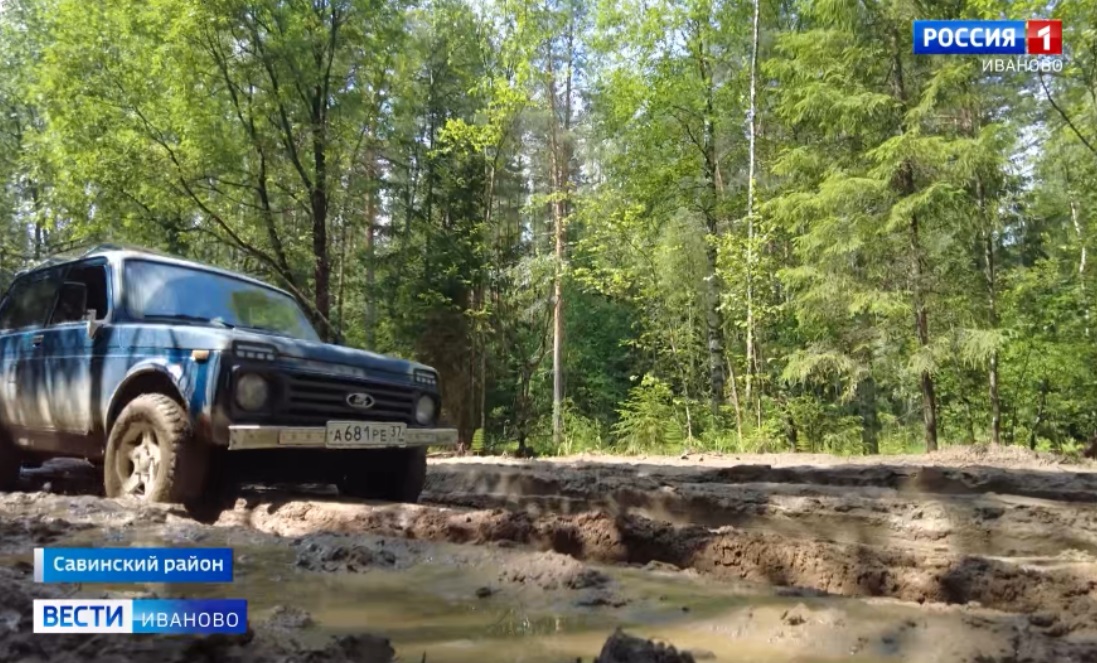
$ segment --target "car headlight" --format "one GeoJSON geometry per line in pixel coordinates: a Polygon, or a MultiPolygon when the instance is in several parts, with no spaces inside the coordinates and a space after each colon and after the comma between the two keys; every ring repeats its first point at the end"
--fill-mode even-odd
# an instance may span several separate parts
{"type": "Polygon", "coordinates": [[[247,373],[237,378],[235,394],[236,401],[243,409],[253,411],[262,409],[267,403],[270,393],[270,387],[268,381],[261,376],[253,373],[247,373]]]}
{"type": "Polygon", "coordinates": [[[430,396],[425,395],[420,396],[416,404],[415,417],[417,422],[421,425],[431,425],[435,422],[436,408],[435,400],[430,396]]]}

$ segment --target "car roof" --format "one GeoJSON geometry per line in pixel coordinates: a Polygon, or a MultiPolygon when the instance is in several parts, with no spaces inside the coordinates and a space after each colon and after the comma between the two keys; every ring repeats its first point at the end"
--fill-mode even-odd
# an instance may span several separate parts
{"type": "Polygon", "coordinates": [[[244,281],[259,286],[275,290],[293,298],[291,293],[259,279],[240,273],[185,259],[175,256],[139,247],[130,247],[111,244],[101,244],[82,251],[61,253],[47,258],[39,263],[18,272],[15,278],[41,270],[96,258],[103,258],[112,263],[117,263],[126,260],[145,260],[208,272],[244,281]]]}

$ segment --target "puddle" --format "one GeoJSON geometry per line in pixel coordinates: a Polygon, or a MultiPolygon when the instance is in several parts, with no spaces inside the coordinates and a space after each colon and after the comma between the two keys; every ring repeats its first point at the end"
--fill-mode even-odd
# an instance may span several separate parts
{"type": "MultiPolygon", "coordinates": [[[[681,647],[709,651],[720,660],[734,660],[743,647],[736,639],[695,626],[730,610],[743,608],[766,598],[729,585],[709,583],[690,575],[629,569],[596,567],[610,578],[613,596],[625,604],[618,607],[576,605],[585,593],[569,589],[547,590],[534,586],[513,586],[498,581],[499,571],[486,557],[480,565],[467,549],[440,544],[431,547],[433,560],[463,558],[458,564],[427,561],[404,568],[373,568],[361,573],[324,573],[295,569],[296,552],[285,539],[257,546],[252,537],[218,529],[205,529],[196,540],[197,528],[181,523],[160,526],[156,533],[140,528],[79,531],[53,546],[81,546],[109,544],[159,546],[177,545],[232,546],[236,554],[236,581],[231,585],[87,585],[77,588],[75,596],[131,596],[151,592],[162,597],[202,597],[225,596],[247,598],[253,621],[264,621],[278,605],[304,610],[312,617],[312,626],[293,631],[302,641],[319,643],[331,635],[370,632],[390,638],[401,660],[466,662],[501,661],[544,663],[593,659],[609,633],[619,626],[658,634],[681,647]],[[497,592],[479,599],[476,589],[489,586],[497,592]]],[[[30,554],[6,558],[30,561],[30,554]]],[[[826,659],[797,659],[806,663],[826,659]]]]}
{"type": "MultiPolygon", "coordinates": [[[[262,620],[275,605],[285,604],[308,611],[315,625],[298,633],[304,640],[335,634],[368,631],[389,637],[402,660],[466,662],[502,661],[545,663],[593,659],[608,634],[619,626],[638,632],[656,634],[684,649],[701,649],[712,653],[719,660],[741,660],[742,644],[736,636],[708,628],[722,615],[768,599],[705,584],[692,578],[648,577],[640,571],[601,568],[613,581],[618,595],[629,600],[625,606],[592,608],[575,605],[576,591],[504,590],[487,598],[476,598],[475,591],[491,575],[487,569],[461,569],[439,564],[422,564],[403,570],[375,569],[356,574],[294,572],[284,575],[249,573],[240,576],[231,593],[247,598],[254,617],[262,620]]],[[[226,587],[196,587],[189,596],[222,595],[226,587]]],[[[828,660],[798,657],[804,663],[828,660]]],[[[768,657],[752,661],[794,659],[768,657]]],[[[783,600],[789,609],[795,602],[783,600]]]]}
{"type": "MultiPolygon", "coordinates": [[[[500,569],[517,561],[530,571],[541,568],[536,554],[516,549],[358,537],[352,541],[393,550],[393,567],[370,567],[361,572],[321,572],[299,569],[294,542],[241,528],[209,527],[170,517],[167,522],[121,523],[72,532],[50,546],[228,546],[236,551],[236,581],[231,585],[85,585],[75,595],[100,596],[107,592],[123,597],[152,592],[161,597],[231,597],[247,599],[253,622],[263,622],[278,605],[306,611],[313,625],[291,631],[302,641],[319,644],[331,635],[370,632],[390,638],[401,660],[462,663],[487,662],[546,663],[594,659],[608,635],[617,627],[694,652],[698,661],[749,661],[753,663],[896,662],[965,660],[1009,646],[1010,630],[989,618],[977,623],[943,607],[932,609],[894,601],[831,597],[811,598],[783,595],[770,588],[684,573],[619,567],[590,566],[610,578],[607,586],[578,589],[502,580],[500,569]],[[477,597],[478,588],[492,587],[490,596],[477,597]],[[602,605],[590,604],[601,595],[602,605]]],[[[30,550],[1,558],[0,564],[31,560],[30,550]]]]}

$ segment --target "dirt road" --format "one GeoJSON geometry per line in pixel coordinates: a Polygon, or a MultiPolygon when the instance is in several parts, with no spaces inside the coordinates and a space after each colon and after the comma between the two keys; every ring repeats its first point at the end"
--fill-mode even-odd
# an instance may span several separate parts
{"type": "MultiPolygon", "coordinates": [[[[700,661],[965,661],[985,663],[1032,661],[1097,661],[1097,464],[1066,464],[1017,449],[985,451],[964,448],[927,456],[854,460],[802,455],[622,459],[590,457],[529,461],[467,458],[432,461],[422,505],[398,505],[341,499],[320,486],[312,490],[251,487],[215,523],[199,524],[177,510],[107,500],[91,494],[97,478],[81,467],[49,466],[25,477],[27,492],[0,495],[0,595],[25,597],[0,605],[0,661],[31,649],[43,661],[64,653],[74,660],[90,660],[86,643],[49,651],[20,631],[29,615],[17,601],[46,590],[26,580],[33,545],[228,545],[237,550],[237,581],[232,587],[143,587],[138,592],[168,595],[232,595],[249,599],[257,627],[253,641],[222,644],[241,660],[385,660],[389,641],[402,661],[590,661],[614,627],[675,644],[700,661]]],[[[135,588],[52,588],[48,590],[131,597],[135,588]]],[[[179,661],[179,641],[151,640],[146,647],[170,647],[179,661]]]]}

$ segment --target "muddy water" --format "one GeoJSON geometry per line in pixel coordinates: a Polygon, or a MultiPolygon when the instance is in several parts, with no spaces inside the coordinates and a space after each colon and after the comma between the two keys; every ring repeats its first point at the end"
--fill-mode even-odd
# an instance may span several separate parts
{"type": "MultiPolygon", "coordinates": [[[[714,583],[691,573],[623,567],[591,567],[609,577],[608,605],[583,605],[583,592],[499,583],[500,551],[480,557],[459,546],[432,543],[423,556],[398,549],[394,568],[370,568],[360,572],[318,572],[299,569],[293,541],[183,523],[169,525],[84,530],[50,544],[54,546],[81,546],[109,541],[114,545],[173,545],[232,546],[236,554],[236,581],[231,585],[85,586],[77,589],[77,596],[227,596],[247,598],[253,622],[264,622],[280,605],[308,612],[312,624],[292,629],[299,640],[318,643],[332,635],[369,632],[389,637],[402,661],[496,662],[549,663],[593,659],[609,631],[618,627],[692,651],[698,660],[792,663],[964,660],[969,653],[1008,650],[1008,629],[999,623],[975,630],[947,609],[934,611],[896,602],[777,595],[773,590],[743,583],[714,583]],[[493,594],[477,597],[480,588],[490,588],[493,594]]],[[[506,555],[518,557],[528,553],[505,551],[506,555]]]]}
{"type": "MultiPolygon", "coordinates": [[[[467,559],[459,566],[429,559],[393,569],[372,569],[358,573],[320,573],[295,569],[295,551],[284,542],[271,541],[259,546],[253,542],[234,545],[237,575],[232,585],[100,585],[79,587],[74,595],[144,596],[231,597],[247,598],[252,620],[262,622],[279,606],[291,606],[309,614],[312,624],[296,630],[298,639],[318,643],[332,635],[372,632],[390,638],[402,660],[463,661],[521,661],[550,663],[594,657],[608,633],[618,626],[658,627],[671,634],[725,611],[745,605],[756,598],[721,587],[711,587],[683,574],[654,575],[640,570],[604,568],[615,588],[614,601],[625,603],[617,607],[575,605],[575,591],[547,592],[537,587],[517,588],[498,587],[496,568],[469,564],[467,559]],[[490,587],[495,593],[480,599],[476,590],[490,587]]],[[[108,532],[88,530],[52,543],[56,547],[101,544],[106,533],[115,545],[161,546],[196,538],[184,529],[164,532],[108,532]]],[[[735,660],[731,641],[713,643],[700,632],[682,642],[692,641],[725,660],[735,660]]],[[[242,537],[214,531],[189,545],[222,546],[242,537]]],[[[455,546],[432,546],[432,557],[451,561],[461,556],[455,546]]],[[[11,558],[30,562],[29,554],[11,558]]]]}

